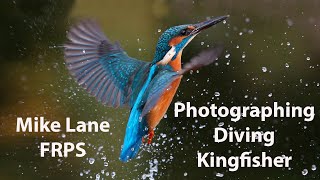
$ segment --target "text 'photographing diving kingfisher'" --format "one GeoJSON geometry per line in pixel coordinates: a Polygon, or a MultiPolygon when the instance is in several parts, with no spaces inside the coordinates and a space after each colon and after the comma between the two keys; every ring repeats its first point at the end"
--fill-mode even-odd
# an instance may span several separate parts
{"type": "Polygon", "coordinates": [[[73,26],[68,33],[67,38],[70,40],[64,46],[65,57],[66,65],[71,74],[82,87],[99,101],[106,105],[114,107],[121,107],[126,106],[131,108],[129,119],[127,124],[125,137],[120,156],[121,161],[126,162],[136,156],[146,135],[149,145],[154,135],[154,130],[166,112],[176,92],[182,77],[187,72],[208,65],[214,62],[222,52],[222,48],[220,47],[205,50],[192,59],[181,69],[181,56],[183,50],[191,40],[203,30],[225,20],[229,16],[222,16],[199,23],[175,26],[168,29],[162,34],[158,41],[155,54],[152,62],[148,62],[142,61],[129,57],[125,51],[120,47],[119,43],[114,44],[105,36],[100,28],[95,21],[89,20],[84,20],[73,26]]]}

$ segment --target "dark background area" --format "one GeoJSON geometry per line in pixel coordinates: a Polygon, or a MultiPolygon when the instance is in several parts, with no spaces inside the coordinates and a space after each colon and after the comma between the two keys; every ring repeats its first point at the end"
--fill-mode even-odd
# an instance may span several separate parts
{"type": "Polygon", "coordinates": [[[83,178],[118,179],[272,179],[319,179],[320,157],[320,102],[320,54],[319,50],[320,34],[320,2],[316,0],[303,1],[271,0],[222,1],[202,0],[187,1],[145,0],[138,1],[70,0],[2,0],[0,4],[0,77],[1,81],[0,92],[0,179],[79,179],[83,178]],[[202,33],[193,40],[184,51],[182,61],[185,62],[202,50],[217,44],[224,44],[225,50],[217,64],[206,67],[192,74],[185,75],[166,117],[161,122],[157,129],[153,145],[143,147],[137,159],[125,164],[118,160],[129,110],[108,108],[98,103],[74,82],[69,75],[64,65],[62,44],[66,41],[66,32],[71,25],[81,18],[93,18],[97,20],[108,37],[112,40],[118,40],[130,56],[148,61],[152,60],[157,40],[164,30],[174,25],[199,22],[207,18],[227,14],[231,15],[225,24],[220,24],[202,33]],[[229,118],[174,118],[173,103],[177,101],[189,101],[195,106],[202,106],[208,103],[227,106],[272,105],[275,100],[283,105],[288,101],[293,105],[305,106],[310,105],[315,107],[315,119],[311,122],[304,122],[302,118],[268,118],[264,123],[258,118],[245,118],[236,123],[231,122],[229,118]],[[234,156],[251,149],[255,155],[265,151],[271,156],[285,155],[294,156],[289,168],[241,168],[235,172],[229,172],[224,168],[197,168],[197,151],[206,152],[212,151],[219,155],[234,156]],[[110,133],[15,133],[16,116],[43,116],[49,120],[58,120],[63,124],[68,115],[74,124],[78,121],[109,121],[111,125],[110,133]],[[258,143],[214,143],[212,136],[214,128],[218,126],[226,127],[231,126],[240,131],[249,126],[251,130],[276,131],[275,144],[271,147],[264,147],[258,143]],[[87,154],[83,159],[72,156],[67,158],[40,158],[39,144],[43,141],[76,142],[85,141],[87,154]]]}

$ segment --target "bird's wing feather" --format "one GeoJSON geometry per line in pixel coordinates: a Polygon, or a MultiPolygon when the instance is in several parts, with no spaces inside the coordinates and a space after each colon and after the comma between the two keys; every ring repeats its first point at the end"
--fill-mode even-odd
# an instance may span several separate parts
{"type": "Polygon", "coordinates": [[[218,47],[205,50],[201,51],[198,55],[194,57],[185,65],[181,71],[179,71],[180,74],[184,74],[189,71],[191,70],[195,70],[201,68],[201,67],[209,65],[217,60],[217,59],[222,52],[223,49],[222,46],[218,46],[218,47]]]}
{"type": "Polygon", "coordinates": [[[96,97],[96,99],[104,104],[115,107],[127,105],[131,107],[135,97],[131,96],[133,89],[133,82],[138,79],[137,75],[141,76],[148,73],[149,63],[137,60],[128,56],[118,43],[113,44],[103,33],[95,21],[91,20],[84,20],[73,26],[72,26],[67,36],[69,42],[64,45],[65,49],[64,52],[66,65],[71,74],[81,86],[85,88],[91,95],[96,97]]]}
{"type": "Polygon", "coordinates": [[[149,113],[153,107],[154,107],[161,97],[161,96],[168,88],[172,88],[170,86],[172,82],[176,80],[177,78],[181,77],[181,75],[174,71],[170,70],[164,70],[160,72],[154,78],[150,84],[150,88],[147,93],[145,98],[145,104],[142,111],[141,116],[141,117],[145,117],[145,115],[149,113]]]}

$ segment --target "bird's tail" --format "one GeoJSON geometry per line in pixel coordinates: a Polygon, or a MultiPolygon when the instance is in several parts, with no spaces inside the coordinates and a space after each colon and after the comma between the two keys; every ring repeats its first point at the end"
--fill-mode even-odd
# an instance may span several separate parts
{"type": "Polygon", "coordinates": [[[120,160],[124,162],[126,162],[129,160],[135,158],[138,152],[139,152],[140,146],[142,142],[142,138],[146,133],[146,123],[145,119],[140,117],[141,115],[141,110],[137,109],[133,109],[130,114],[126,129],[126,132],[123,145],[120,156],[120,160]]]}

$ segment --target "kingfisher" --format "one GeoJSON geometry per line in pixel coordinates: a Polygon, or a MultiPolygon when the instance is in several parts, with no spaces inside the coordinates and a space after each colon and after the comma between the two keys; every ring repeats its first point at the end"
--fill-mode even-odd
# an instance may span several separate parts
{"type": "Polygon", "coordinates": [[[120,160],[126,162],[136,157],[145,138],[147,138],[147,143],[150,144],[154,135],[154,130],[167,111],[180,83],[182,77],[185,73],[213,63],[222,52],[222,47],[209,48],[201,52],[182,67],[181,62],[182,51],[194,37],[204,30],[228,18],[228,16],[221,16],[215,18],[209,19],[199,23],[193,24],[178,25],[167,29],[160,37],[157,44],[153,60],[150,62],[138,60],[127,55],[118,42],[113,43],[106,37],[96,21],[90,19],[82,20],[71,27],[67,34],[68,41],[64,45],[65,64],[70,73],[79,85],[83,87],[90,95],[95,97],[100,102],[105,105],[113,107],[127,107],[131,109],[127,124],[126,131],[120,155],[120,160]]]}

